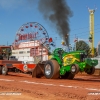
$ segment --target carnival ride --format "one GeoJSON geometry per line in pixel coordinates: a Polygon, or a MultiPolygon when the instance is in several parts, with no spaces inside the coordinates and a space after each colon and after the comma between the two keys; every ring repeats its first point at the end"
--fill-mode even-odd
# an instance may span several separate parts
{"type": "MultiPolygon", "coordinates": [[[[15,41],[14,42],[12,48],[13,46],[13,50],[12,51],[18,50],[22,51],[22,50],[28,51],[26,50],[24,49],[28,48],[26,49],[31,49],[27,52],[31,52],[31,54],[27,56],[32,57],[34,56],[34,58],[40,55],[41,53],[43,56],[43,49],[45,53],[45,49],[47,53],[48,49],[50,50],[51,45],[53,47],[55,47],[55,42],[52,41],[54,40],[50,37],[49,36],[45,28],[40,24],[36,22],[28,22],[30,23],[23,24],[16,33],[15,41]]],[[[18,59],[20,58],[19,56],[18,59]]],[[[16,55],[18,55],[17,53],[16,55]]]]}
{"type": "Polygon", "coordinates": [[[40,24],[36,22],[28,22],[30,23],[23,24],[16,33],[16,35],[14,43],[13,42],[14,49],[18,48],[18,45],[22,42],[33,41],[37,40],[41,43],[39,44],[44,44],[42,45],[46,46],[50,44],[49,40],[50,41],[49,35],[48,34],[45,28],[40,24]]]}

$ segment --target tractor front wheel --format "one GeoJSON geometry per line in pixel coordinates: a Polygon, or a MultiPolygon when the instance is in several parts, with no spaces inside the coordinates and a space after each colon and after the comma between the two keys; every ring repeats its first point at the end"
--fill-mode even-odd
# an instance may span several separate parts
{"type": "Polygon", "coordinates": [[[73,64],[71,67],[71,73],[73,74],[77,74],[79,71],[79,66],[77,64],[73,64]]]}
{"type": "Polygon", "coordinates": [[[59,78],[60,74],[59,70],[60,72],[60,67],[57,61],[55,60],[48,60],[45,65],[44,68],[44,74],[46,78],[51,79],[55,79],[59,78]]]}

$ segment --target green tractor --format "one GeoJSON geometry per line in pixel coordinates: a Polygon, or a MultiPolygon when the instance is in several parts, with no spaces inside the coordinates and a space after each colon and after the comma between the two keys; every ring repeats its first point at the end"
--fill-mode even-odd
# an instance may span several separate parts
{"type": "Polygon", "coordinates": [[[67,53],[69,52],[65,52],[62,48],[58,48],[54,50],[52,54],[50,59],[44,62],[40,63],[38,63],[36,67],[33,71],[32,76],[41,77],[43,74],[46,78],[51,79],[55,79],[59,78],[68,79],[73,79],[75,75],[79,72],[87,72],[85,73],[92,75],[90,74],[94,74],[95,70],[95,66],[98,64],[98,60],[92,60],[91,58],[87,58],[87,53],[86,55],[85,51],[74,51],[67,53]]]}

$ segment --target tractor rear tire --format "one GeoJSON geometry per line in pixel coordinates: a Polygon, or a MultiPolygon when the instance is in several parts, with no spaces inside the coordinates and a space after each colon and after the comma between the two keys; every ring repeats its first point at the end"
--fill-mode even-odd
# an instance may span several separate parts
{"type": "Polygon", "coordinates": [[[45,65],[44,68],[44,74],[47,79],[58,79],[60,76],[60,67],[57,61],[55,60],[48,60],[45,65]]]}
{"type": "Polygon", "coordinates": [[[2,67],[0,65],[0,76],[2,73],[2,67]]]}
{"type": "Polygon", "coordinates": [[[89,71],[85,72],[90,75],[94,74],[95,70],[95,67],[91,67],[89,70],[89,71]]]}
{"type": "Polygon", "coordinates": [[[7,66],[3,66],[2,69],[2,75],[8,75],[8,70],[7,66]]]}

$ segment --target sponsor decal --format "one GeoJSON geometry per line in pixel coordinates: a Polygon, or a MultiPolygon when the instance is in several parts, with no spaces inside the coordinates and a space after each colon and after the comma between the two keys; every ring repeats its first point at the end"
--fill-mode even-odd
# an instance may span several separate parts
{"type": "Polygon", "coordinates": [[[75,60],[79,61],[80,60],[76,58],[72,55],[68,55],[63,58],[64,66],[70,65],[71,64],[75,62],[75,60]]]}
{"type": "Polygon", "coordinates": [[[24,71],[27,71],[28,70],[28,66],[26,65],[24,65],[23,68],[24,71]]]}

